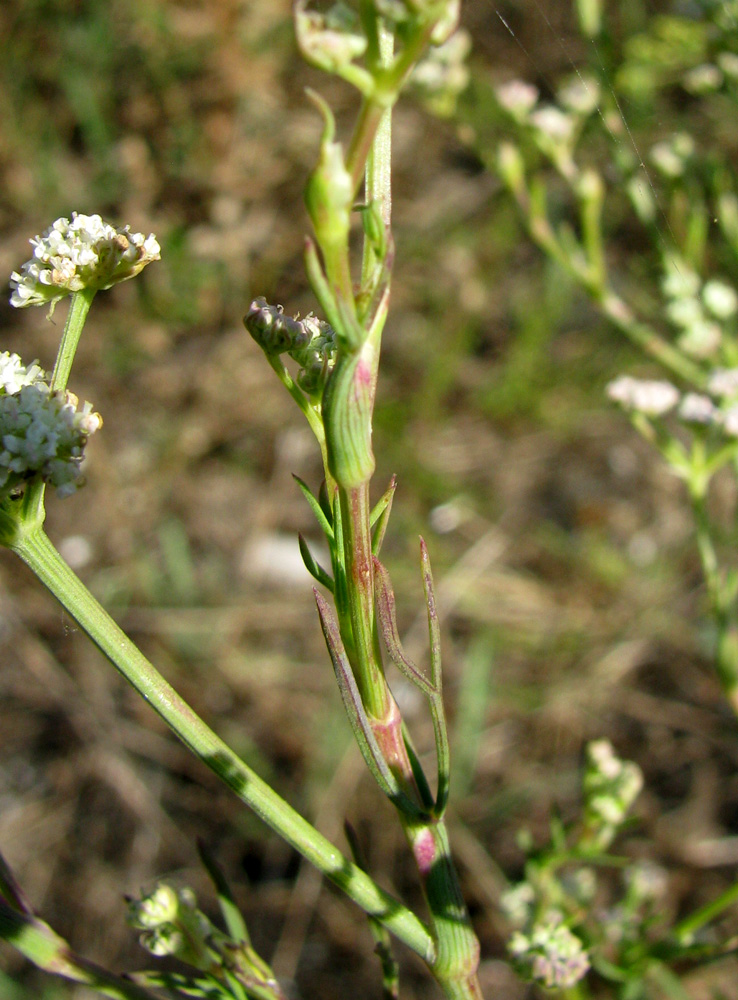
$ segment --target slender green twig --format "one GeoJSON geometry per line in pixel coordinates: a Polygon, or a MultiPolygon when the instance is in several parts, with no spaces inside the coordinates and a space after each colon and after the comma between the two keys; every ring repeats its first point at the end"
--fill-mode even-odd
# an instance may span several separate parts
{"type": "Polygon", "coordinates": [[[397,937],[428,962],[433,962],[436,951],[431,937],[419,918],[378,886],[282,799],[218,737],[164,679],[105,611],[61,558],[44,532],[38,527],[19,531],[12,548],[56,597],[100,649],[186,745],[266,823],[368,913],[379,920],[397,937]]]}
{"type": "Polygon", "coordinates": [[[49,973],[92,988],[100,994],[113,1000],[158,1000],[155,994],[84,959],[73,952],[65,941],[61,938],[45,923],[33,915],[19,912],[0,897],[0,936],[39,968],[49,973]]]}
{"type": "Polygon", "coordinates": [[[81,334],[91,305],[96,293],[94,289],[84,288],[83,290],[73,293],[52,376],[51,383],[51,389],[65,391],[81,334]]]}

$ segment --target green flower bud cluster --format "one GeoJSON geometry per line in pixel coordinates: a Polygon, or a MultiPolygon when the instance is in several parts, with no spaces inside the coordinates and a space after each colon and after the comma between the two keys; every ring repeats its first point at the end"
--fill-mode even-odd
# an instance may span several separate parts
{"type": "Polygon", "coordinates": [[[38,478],[55,487],[60,496],[71,495],[83,482],[81,467],[87,440],[102,424],[102,419],[87,402],[78,410],[78,398],[69,392],[52,392],[37,364],[25,368],[17,355],[4,352],[0,357],[0,500],[19,494],[28,482],[38,478]]]}
{"type": "Polygon", "coordinates": [[[432,44],[441,45],[449,38],[458,25],[460,10],[460,0],[375,0],[374,5],[377,12],[400,29],[408,22],[427,21],[434,20],[436,24],[431,39],[432,44]]]}
{"type": "Polygon", "coordinates": [[[300,367],[295,381],[313,402],[319,402],[328,377],[334,366],[337,348],[335,332],[329,324],[310,314],[303,319],[287,316],[281,305],[270,306],[262,296],[253,300],[244,319],[245,327],[267,355],[288,354],[300,367]]]}
{"type": "Polygon", "coordinates": [[[151,892],[138,899],[128,899],[128,920],[130,925],[141,932],[140,943],[150,954],[160,957],[169,955],[174,956],[199,968],[203,967],[203,960],[208,954],[209,940],[214,930],[208,919],[198,909],[194,893],[189,889],[176,890],[165,883],[159,883],[151,892]]]}
{"type": "Polygon", "coordinates": [[[303,56],[309,63],[329,73],[338,73],[364,54],[369,43],[361,31],[357,16],[353,10],[344,3],[335,3],[325,14],[307,9],[307,0],[297,0],[294,12],[297,41],[303,56]]]}
{"type": "Polygon", "coordinates": [[[470,74],[466,61],[472,46],[471,38],[468,32],[460,29],[451,35],[443,44],[430,48],[425,56],[417,65],[410,80],[411,86],[417,91],[429,110],[440,117],[449,117],[454,114],[459,96],[466,88],[469,82],[470,74]]]}
{"type": "Polygon", "coordinates": [[[244,326],[266,354],[277,355],[305,347],[310,342],[310,334],[298,319],[285,315],[282,305],[269,305],[264,297],[259,296],[253,300],[244,319],[244,326]]]}
{"type": "Polygon", "coordinates": [[[572,180],[576,179],[578,171],[573,161],[573,154],[587,119],[596,111],[600,97],[599,85],[593,77],[578,75],[562,86],[557,92],[557,104],[541,102],[538,88],[519,80],[513,79],[497,87],[495,93],[499,108],[527,133],[541,153],[554,164],[561,173],[572,180]]]}
{"type": "Polygon", "coordinates": [[[301,389],[314,401],[320,401],[327,379],[335,364],[337,346],[335,333],[329,324],[310,314],[302,322],[304,329],[310,333],[311,339],[307,345],[292,352],[291,355],[300,367],[296,380],[301,389]]]}
{"type": "Polygon", "coordinates": [[[709,280],[703,284],[698,274],[684,261],[678,258],[673,258],[666,263],[661,286],[667,301],[665,312],[668,319],[679,333],[677,344],[681,350],[693,357],[700,359],[715,357],[725,340],[732,340],[738,325],[738,291],[726,281],[719,278],[709,280]]]}

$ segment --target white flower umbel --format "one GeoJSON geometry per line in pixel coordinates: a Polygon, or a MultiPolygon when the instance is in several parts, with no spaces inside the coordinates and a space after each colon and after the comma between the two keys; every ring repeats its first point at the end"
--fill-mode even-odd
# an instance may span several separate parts
{"type": "Polygon", "coordinates": [[[585,976],[590,967],[589,957],[582,941],[563,924],[543,923],[534,925],[529,933],[515,932],[511,938],[508,947],[515,965],[522,974],[548,989],[566,989],[573,986],[585,976]]]}
{"type": "Polygon", "coordinates": [[[149,263],[160,258],[160,246],[153,234],[133,233],[128,226],[116,228],[97,215],[90,216],[74,213],[71,219],[59,218],[43,234],[32,239],[33,257],[11,275],[11,305],[18,307],[52,304],[69,294],[86,289],[99,290],[135,276],[149,263]]]}
{"type": "Polygon", "coordinates": [[[634,378],[630,376],[622,376],[607,385],[607,393],[609,398],[623,406],[626,410],[638,412],[648,416],[660,416],[672,409],[678,403],[680,395],[677,389],[669,382],[658,380],[645,380],[634,378]]]}
{"type": "Polygon", "coordinates": [[[43,374],[36,364],[25,369],[18,357],[5,353],[0,355],[0,377],[4,380],[0,395],[0,501],[17,493],[30,481],[38,478],[55,487],[61,496],[71,495],[82,483],[81,465],[87,440],[103,423],[99,414],[93,412],[91,404],[85,402],[80,409],[77,397],[67,392],[53,392],[42,379],[43,374]]]}

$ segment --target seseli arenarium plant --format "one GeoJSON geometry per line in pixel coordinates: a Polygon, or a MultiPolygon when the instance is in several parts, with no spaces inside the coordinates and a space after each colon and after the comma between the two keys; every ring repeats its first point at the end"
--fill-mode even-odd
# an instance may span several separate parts
{"type": "MultiPolygon", "coordinates": [[[[44,531],[46,486],[68,495],[80,484],[85,444],[102,422],[88,403],[81,407],[66,387],[85,320],[97,292],[134,276],[161,255],[157,239],[80,213],[58,220],[33,242],[33,256],[11,279],[13,306],[49,305],[69,297],[69,310],[52,375],[7,353],[1,356],[0,542],[25,562],[105,655],[187,746],[271,828],[366,912],[376,944],[385,997],[401,995],[392,936],[421,957],[444,996],[461,1000],[479,998],[480,947],[456,876],[445,818],[450,793],[449,740],[443,699],[439,619],[427,546],[419,543],[430,647],[428,670],[411,662],[399,638],[392,581],[380,557],[396,486],[393,479],[375,501],[371,496],[374,467],[372,423],[382,335],[388,313],[394,254],[390,163],[392,108],[411,78],[433,108],[448,114],[466,81],[467,37],[456,34],[459,0],[361,0],[353,6],[339,2],[323,14],[297,0],[294,15],[298,46],[308,63],[349,83],[358,93],[358,109],[348,141],[340,141],[333,112],[321,94],[308,94],[324,124],[318,157],[304,193],[313,233],[305,239],[305,267],[317,311],[301,317],[258,296],[247,306],[244,325],[308,423],[323,459],[323,483],[298,485],[325,538],[330,560],[321,566],[302,539],[298,545],[313,579],[318,618],[349,723],[365,763],[404,832],[426,904],[423,918],[382,889],[365,870],[356,834],[347,829],[352,861],[296,812],[204,723],[126,636],[65,563],[44,531]],[[386,678],[391,663],[425,698],[435,738],[436,773],[427,776],[386,678]],[[360,260],[354,260],[352,234],[362,232],[360,260]]],[[[608,852],[626,822],[643,780],[636,766],[619,760],[607,742],[591,744],[584,781],[582,818],[571,829],[553,823],[551,845],[537,849],[529,842],[524,878],[506,893],[503,904],[510,922],[509,959],[526,979],[573,997],[586,997],[594,975],[617,985],[623,998],[645,996],[648,976],[665,982],[670,964],[689,958],[696,933],[733,901],[734,891],[674,928],[652,928],[653,891],[646,876],[632,878],[606,925],[600,917],[594,868],[627,864],[608,852]]],[[[220,904],[222,928],[206,917],[192,892],[162,882],[128,903],[130,921],[150,955],[179,959],[177,969],[117,976],[79,957],[33,910],[8,867],[0,859],[0,935],[42,968],[119,1000],[201,997],[211,1000],[281,1000],[284,994],[267,963],[256,953],[225,877],[205,848],[200,851],[220,904]]],[[[593,174],[581,175],[572,158],[575,123],[559,108],[534,108],[538,96],[518,86],[501,100],[572,184],[583,206],[588,257],[551,241],[539,188],[531,197],[521,153],[502,149],[503,176],[528,212],[531,229],[581,277],[606,310],[624,317],[608,288],[598,247],[599,182],[593,174]]],[[[612,395],[652,416],[678,405],[677,389],[626,383],[612,388],[612,395]]],[[[684,378],[698,372],[694,362],[637,326],[635,335],[684,378]]],[[[679,405],[695,417],[708,403],[685,396],[679,405]]],[[[727,309],[725,291],[713,286],[709,299],[727,309]]],[[[725,951],[706,946],[697,957],[725,951]]]]}

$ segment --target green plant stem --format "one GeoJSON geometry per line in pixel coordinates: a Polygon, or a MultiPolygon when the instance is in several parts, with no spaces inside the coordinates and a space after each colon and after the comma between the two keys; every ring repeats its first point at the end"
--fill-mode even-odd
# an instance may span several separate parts
{"type": "Polygon", "coordinates": [[[86,288],[78,292],[73,293],[54,368],[51,381],[51,389],[61,391],[66,389],[72,365],[83,328],[91,305],[96,293],[94,289],[86,288]]]}
{"type": "Polygon", "coordinates": [[[604,316],[635,345],[673,374],[697,387],[704,387],[706,379],[702,369],[669,343],[649,325],[638,320],[628,305],[606,284],[606,275],[600,274],[594,279],[588,268],[582,268],[574,262],[560,242],[540,204],[534,205],[527,189],[523,187],[515,190],[508,184],[508,188],[518,204],[528,233],[541,250],[554,260],[585,289],[604,316]]]}
{"type": "Polygon", "coordinates": [[[369,482],[349,490],[339,487],[339,499],[344,536],[344,561],[347,585],[352,644],[356,662],[352,664],[364,707],[371,718],[384,721],[389,715],[391,698],[384,675],[375,621],[374,596],[374,576],[370,519],[369,482]]]}
{"type": "Polygon", "coordinates": [[[4,900],[0,898],[0,938],[6,941],[38,967],[46,972],[92,988],[98,993],[113,1000],[157,1000],[157,995],[86,960],[72,952],[67,943],[61,938],[45,923],[32,915],[17,911],[4,900]]]}
{"type": "Polygon", "coordinates": [[[672,933],[675,939],[682,945],[690,943],[696,932],[720,915],[724,910],[738,902],[738,881],[717,897],[678,923],[674,928],[672,933]]]}
{"type": "Polygon", "coordinates": [[[717,632],[717,646],[715,654],[716,669],[724,693],[734,712],[738,713],[738,649],[733,635],[734,619],[734,595],[726,592],[721,576],[718,557],[713,541],[706,501],[707,481],[698,476],[695,482],[687,482],[695,523],[697,544],[711,612],[717,632]]]}
{"type": "Polygon", "coordinates": [[[674,375],[699,388],[704,388],[707,379],[701,368],[688,359],[684,354],[665,340],[649,325],[637,320],[629,306],[609,288],[602,296],[594,300],[604,315],[637,346],[674,375]]]}
{"type": "Polygon", "coordinates": [[[430,964],[435,960],[435,947],[431,935],[415,915],[374,883],[363,871],[346,858],[257,775],[204,723],[164,679],[105,611],[61,558],[40,526],[27,526],[19,531],[11,547],[39,578],[120,672],[144,698],[183,742],[268,825],[333,882],[366,912],[380,921],[398,938],[430,964]]]}

